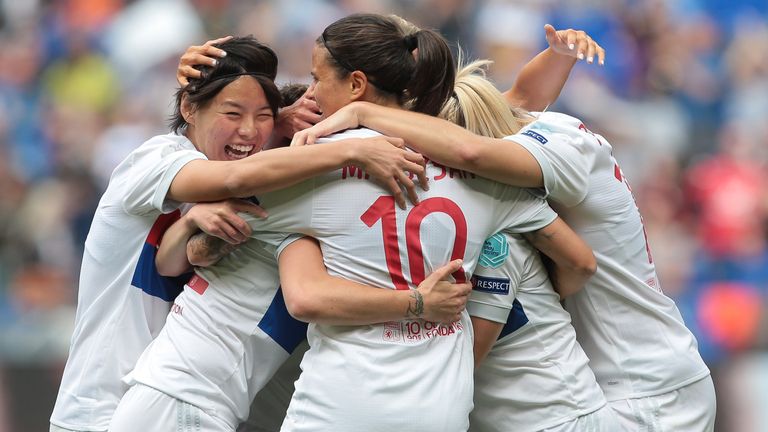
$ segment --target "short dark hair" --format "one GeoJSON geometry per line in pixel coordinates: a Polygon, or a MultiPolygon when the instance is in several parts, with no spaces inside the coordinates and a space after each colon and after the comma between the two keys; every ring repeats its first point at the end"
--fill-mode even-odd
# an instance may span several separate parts
{"type": "Polygon", "coordinates": [[[280,92],[282,99],[282,103],[281,107],[286,107],[291,105],[297,101],[300,97],[304,95],[309,87],[307,84],[295,83],[290,83],[284,85],[280,87],[280,92]]]}
{"type": "Polygon", "coordinates": [[[194,67],[202,72],[202,77],[195,79],[190,79],[187,86],[176,91],[175,109],[170,118],[170,127],[173,132],[177,133],[185,131],[188,125],[181,113],[182,100],[185,95],[188,102],[198,108],[205,106],[226,86],[240,77],[246,75],[253,77],[261,86],[274,116],[281,104],[281,95],[274,82],[277,72],[278,58],[273,50],[250,36],[235,37],[219,44],[214,45],[228,53],[225,57],[218,58],[216,66],[198,65],[194,67]]]}
{"type": "Polygon", "coordinates": [[[407,30],[391,17],[374,14],[353,14],[337,21],[327,27],[316,42],[328,50],[330,62],[341,78],[356,70],[364,71],[369,82],[379,90],[397,96],[399,104],[410,100],[412,110],[437,116],[445,101],[450,97],[455,82],[455,64],[447,41],[437,32],[430,30],[407,30]],[[413,53],[415,48],[419,48],[415,60],[413,53]]]}

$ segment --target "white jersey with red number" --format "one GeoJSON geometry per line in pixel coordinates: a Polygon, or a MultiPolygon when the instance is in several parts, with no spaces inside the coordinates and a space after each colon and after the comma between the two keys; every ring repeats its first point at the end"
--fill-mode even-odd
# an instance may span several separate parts
{"type": "Polygon", "coordinates": [[[233,430],[247,418],[251,401],[294,350],[306,337],[306,324],[293,319],[287,311],[279,283],[276,257],[278,244],[285,246],[300,236],[291,236],[286,239],[286,234],[263,234],[269,242],[252,239],[211,267],[199,269],[172,306],[165,327],[143,354],[125,381],[129,384],[143,384],[197,407],[227,423],[233,430]]]}
{"type": "MultiPolygon", "coordinates": [[[[543,200],[522,189],[508,187],[470,174],[429,163],[426,170],[431,183],[429,192],[420,191],[420,205],[401,210],[386,190],[369,181],[360,170],[349,167],[306,181],[291,188],[259,197],[271,216],[265,219],[247,218],[257,237],[260,231],[297,232],[317,238],[320,242],[326,266],[330,274],[373,286],[412,289],[433,270],[455,258],[464,258],[464,268],[453,276],[462,281],[475,266],[485,239],[500,229],[522,232],[537,230],[551,223],[556,216],[543,200]]],[[[421,320],[408,320],[368,326],[339,326],[311,324],[308,331],[309,349],[302,362],[302,369],[283,429],[290,431],[384,431],[405,430],[434,431],[465,431],[468,426],[468,414],[472,407],[473,371],[471,327],[466,312],[460,321],[443,327],[421,320]]],[[[333,136],[330,140],[379,135],[369,130],[358,129],[333,136]]]]}
{"type": "Polygon", "coordinates": [[[85,245],[79,284],[78,304],[69,356],[51,419],[52,425],[73,430],[106,430],[118,402],[128,388],[120,380],[134,365],[140,354],[161,329],[167,315],[170,303],[181,290],[183,282],[158,276],[154,262],[157,242],[166,228],[179,217],[179,203],[165,199],[172,180],[183,166],[192,160],[205,158],[186,137],[172,134],[153,137],[133,151],[114,171],[107,188],[98,205],[85,245]]]}
{"type": "Polygon", "coordinates": [[[608,400],[626,399],[666,393],[707,376],[709,372],[699,354],[695,338],[686,327],[674,302],[662,292],[646,237],[641,217],[628,184],[612,154],[612,147],[603,137],[590,132],[578,119],[560,113],[540,113],[538,118],[515,135],[508,138],[522,145],[533,154],[542,168],[547,196],[563,218],[593,249],[598,265],[597,273],[589,280],[581,292],[566,299],[565,306],[571,315],[580,343],[590,359],[590,364],[608,400]]]}
{"type": "MultiPolygon", "coordinates": [[[[569,315],[560,304],[558,294],[554,291],[538,252],[520,235],[497,233],[486,240],[479,262],[472,279],[473,289],[467,308],[469,315],[504,324],[501,334],[484,361],[475,371],[475,408],[470,416],[471,431],[500,431],[532,432],[551,428],[595,411],[606,405],[606,400],[588,364],[589,360],[577,341],[569,315]]],[[[596,430],[615,430],[607,425],[596,430]]]]}

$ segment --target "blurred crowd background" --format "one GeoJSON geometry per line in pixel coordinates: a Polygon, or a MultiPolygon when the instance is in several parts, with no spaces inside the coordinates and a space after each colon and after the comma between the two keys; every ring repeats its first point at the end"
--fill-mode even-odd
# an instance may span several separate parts
{"type": "Polygon", "coordinates": [[[46,431],[72,332],[81,252],[93,212],[113,168],[127,153],[151,136],[166,132],[178,58],[187,46],[226,34],[253,34],[276,50],[280,59],[279,83],[309,82],[310,52],[315,38],[333,20],[357,11],[399,14],[421,26],[435,28],[472,57],[495,59],[490,75],[501,89],[508,89],[521,65],[545,47],[544,23],[585,30],[608,51],[605,67],[578,63],[559,101],[549,109],[581,117],[590,129],[609,138],[642,211],[664,291],[677,301],[688,326],[696,333],[702,355],[712,369],[718,392],[718,432],[768,431],[768,244],[768,2],[761,0],[297,0],[266,1],[203,0],[0,0],[0,431],[46,431]]]}

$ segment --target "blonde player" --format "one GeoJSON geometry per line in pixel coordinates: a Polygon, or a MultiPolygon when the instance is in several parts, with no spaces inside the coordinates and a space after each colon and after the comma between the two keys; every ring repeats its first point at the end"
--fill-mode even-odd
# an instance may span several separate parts
{"type": "MultiPolygon", "coordinates": [[[[471,431],[577,431],[586,430],[612,432],[621,430],[618,420],[610,408],[588,364],[589,360],[577,341],[570,317],[560,304],[560,298],[577,293],[595,270],[595,260],[589,247],[568,229],[558,233],[570,244],[564,250],[571,255],[567,262],[580,263],[576,268],[556,265],[550,266],[550,277],[534,245],[550,256],[557,256],[558,250],[548,250],[537,234],[522,236],[499,232],[486,241],[473,280],[474,289],[468,307],[475,336],[475,406],[470,418],[471,431]],[[553,283],[560,294],[553,289],[553,283]]],[[[491,136],[499,134],[498,120],[489,116],[495,103],[500,105],[496,113],[505,124],[520,126],[533,119],[523,115],[515,116],[511,110],[504,111],[503,95],[483,76],[483,66],[489,62],[477,61],[459,70],[453,96],[443,108],[441,116],[450,120],[461,117],[473,132],[491,136]],[[467,108],[478,105],[482,108],[473,110],[467,108]]]]}
{"type": "MultiPolygon", "coordinates": [[[[279,95],[272,81],[276,73],[277,60],[273,51],[251,38],[238,38],[224,43],[230,54],[201,86],[179,92],[175,129],[183,132],[154,137],[133,151],[116,169],[98,207],[86,242],[81,273],[76,321],[69,357],[51,419],[51,430],[102,431],[107,429],[115,407],[127,388],[120,380],[134,365],[137,358],[163,325],[170,304],[182,285],[159,277],[154,266],[155,247],[164,230],[179,214],[180,203],[243,197],[299,181],[321,172],[348,165],[351,160],[362,167],[373,162],[373,153],[377,153],[374,171],[387,180],[404,168],[420,171],[419,158],[391,146],[365,142],[300,152],[283,149],[253,157],[246,157],[258,151],[272,131],[279,95]]],[[[242,202],[217,207],[199,208],[185,217],[185,223],[207,230],[233,242],[241,241],[250,232],[234,212],[259,210],[242,202]]]]}
{"type": "MultiPolygon", "coordinates": [[[[698,353],[696,340],[684,324],[675,303],[661,291],[640,215],[628,184],[612,154],[612,147],[604,138],[593,133],[578,119],[560,113],[541,113],[519,132],[504,139],[498,138],[515,132],[514,125],[504,123],[502,113],[509,109],[472,104],[461,108],[465,110],[489,110],[488,117],[496,126],[506,127],[506,131],[493,137],[482,137],[444,120],[363,103],[347,105],[330,118],[293,137],[296,144],[313,141],[315,137],[363,125],[403,139],[433,160],[513,185],[544,188],[544,192],[566,221],[595,251],[598,270],[582,291],[566,299],[565,304],[572,317],[579,341],[590,360],[590,365],[612,408],[628,430],[708,431],[714,429],[715,395],[709,372],[698,353]]],[[[467,115],[458,124],[474,130],[468,120],[477,116],[467,115]]]]}

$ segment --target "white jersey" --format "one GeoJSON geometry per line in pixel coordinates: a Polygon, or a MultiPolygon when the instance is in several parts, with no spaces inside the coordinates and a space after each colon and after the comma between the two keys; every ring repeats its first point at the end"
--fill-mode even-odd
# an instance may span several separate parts
{"type": "MultiPolygon", "coordinates": [[[[500,229],[522,232],[537,230],[551,223],[556,216],[543,200],[522,189],[505,186],[470,174],[429,163],[427,169],[431,190],[420,193],[421,204],[401,210],[386,191],[368,180],[360,170],[349,167],[306,181],[291,188],[259,197],[270,215],[267,219],[247,218],[257,237],[260,231],[297,232],[317,238],[320,242],[326,266],[330,274],[373,286],[411,289],[423,280],[426,274],[455,258],[464,258],[464,268],[453,276],[462,281],[475,266],[485,239],[500,229]]],[[[468,414],[472,407],[473,371],[471,328],[466,312],[460,321],[444,327],[420,320],[407,320],[367,326],[341,326],[310,324],[308,331],[309,349],[302,362],[302,371],[282,429],[292,431],[381,431],[404,430],[435,431],[465,431],[468,426],[468,414]]],[[[378,135],[370,130],[360,129],[333,136],[330,140],[378,135]]]]}
{"type": "Polygon", "coordinates": [[[470,416],[471,431],[528,432],[544,430],[593,412],[606,405],[606,400],[588,364],[589,360],[577,341],[568,313],[561,307],[558,294],[554,291],[538,252],[522,236],[497,233],[485,242],[478,266],[472,279],[474,288],[467,306],[469,315],[504,324],[501,334],[484,361],[475,371],[475,408],[470,416]]]}
{"type": "Polygon", "coordinates": [[[251,401],[306,336],[306,324],[293,319],[287,311],[279,283],[275,244],[287,244],[299,237],[293,236],[286,240],[286,234],[263,234],[262,238],[270,237],[269,244],[253,238],[214,265],[204,269],[200,268],[176,300],[163,330],[142,355],[135,368],[126,379],[127,384],[143,384],[192,405],[225,422],[234,430],[239,423],[247,419],[251,401]]]}
{"type": "Polygon", "coordinates": [[[185,164],[196,159],[206,159],[187,138],[173,134],[154,137],[137,148],[114,170],[109,184],[99,203],[85,245],[79,284],[78,304],[70,352],[51,419],[52,425],[75,430],[106,430],[118,402],[128,388],[119,381],[134,365],[137,358],[163,326],[170,303],[184,285],[177,280],[158,276],[154,262],[157,242],[166,228],[179,217],[178,204],[165,198],[174,177],[185,164]]]}
{"type": "Polygon", "coordinates": [[[612,154],[612,147],[603,137],[590,132],[578,119],[560,113],[541,113],[536,120],[509,138],[522,145],[533,154],[541,166],[547,195],[564,220],[593,248],[597,263],[597,271],[581,292],[566,299],[565,306],[570,313],[580,343],[590,359],[590,364],[608,400],[627,399],[666,393],[707,376],[709,371],[699,355],[695,338],[685,326],[675,303],[662,292],[646,237],[641,217],[628,184],[612,154]]]}

